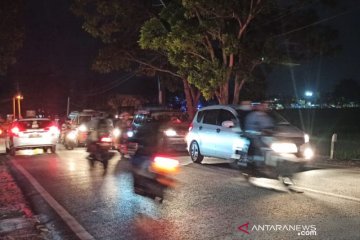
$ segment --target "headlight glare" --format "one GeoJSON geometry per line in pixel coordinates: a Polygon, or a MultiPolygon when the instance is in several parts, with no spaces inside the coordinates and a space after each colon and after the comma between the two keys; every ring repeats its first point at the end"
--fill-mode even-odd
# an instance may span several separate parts
{"type": "Polygon", "coordinates": [[[169,137],[172,137],[177,135],[176,131],[172,129],[168,129],[164,131],[165,135],[169,137]]]}
{"type": "Polygon", "coordinates": [[[113,136],[115,137],[119,137],[121,133],[121,130],[119,128],[115,128],[113,131],[113,136]]]}
{"type": "Polygon", "coordinates": [[[314,155],[314,151],[310,148],[306,148],[304,151],[304,155],[305,159],[311,159],[314,155]]]}
{"type": "Polygon", "coordinates": [[[79,131],[84,132],[88,131],[87,130],[87,129],[86,125],[83,125],[83,124],[79,126],[79,131]]]}
{"type": "Polygon", "coordinates": [[[293,143],[274,143],[271,145],[271,149],[276,152],[279,153],[297,153],[298,150],[296,145],[293,143]]]}
{"type": "Polygon", "coordinates": [[[310,136],[308,134],[304,134],[304,139],[305,143],[308,143],[310,139],[310,136]]]}

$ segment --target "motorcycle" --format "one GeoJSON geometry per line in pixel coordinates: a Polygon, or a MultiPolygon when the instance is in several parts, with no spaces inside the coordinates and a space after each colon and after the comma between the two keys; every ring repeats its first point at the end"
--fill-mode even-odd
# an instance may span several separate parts
{"type": "Polygon", "coordinates": [[[90,143],[89,142],[87,151],[89,152],[89,156],[87,158],[89,161],[91,166],[93,167],[96,161],[102,162],[104,169],[107,169],[109,158],[110,160],[110,154],[109,150],[111,149],[112,145],[112,138],[109,136],[101,136],[97,142],[90,143]]]}
{"type": "Polygon", "coordinates": [[[307,163],[311,160],[314,155],[314,151],[309,142],[309,136],[296,129],[290,125],[278,126],[274,131],[269,132],[265,132],[255,137],[244,138],[243,144],[236,151],[238,156],[232,164],[232,165],[243,171],[247,179],[251,177],[265,177],[275,179],[279,179],[286,187],[294,185],[293,179],[293,175],[301,171],[307,163]]]}
{"type": "Polygon", "coordinates": [[[167,189],[175,186],[176,181],[171,177],[179,171],[179,164],[178,160],[170,158],[166,156],[159,155],[151,156],[140,156],[134,155],[132,159],[133,166],[132,171],[134,182],[134,192],[139,195],[150,198],[155,200],[157,199],[161,204],[163,201],[166,188],[167,189]]]}
{"type": "Polygon", "coordinates": [[[77,131],[75,130],[69,130],[63,135],[65,135],[63,140],[63,144],[67,150],[73,150],[77,145],[77,131]]]}

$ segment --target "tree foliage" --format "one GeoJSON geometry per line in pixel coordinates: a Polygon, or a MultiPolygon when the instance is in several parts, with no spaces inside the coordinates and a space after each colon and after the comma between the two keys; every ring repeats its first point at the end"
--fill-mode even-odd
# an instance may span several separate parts
{"type": "Polygon", "coordinates": [[[10,65],[14,64],[16,61],[16,53],[23,45],[24,37],[23,12],[23,0],[2,0],[0,3],[0,41],[0,75],[5,75],[10,65]]]}
{"type": "Polygon", "coordinates": [[[188,108],[191,112],[195,112],[195,105],[199,94],[186,80],[186,76],[182,76],[177,73],[177,66],[169,64],[168,58],[163,52],[155,50],[141,49],[138,43],[140,30],[145,21],[158,16],[159,11],[164,7],[159,1],[137,0],[111,0],[107,1],[95,0],[74,0],[72,7],[72,11],[78,16],[84,19],[83,29],[94,37],[101,39],[104,45],[99,51],[99,53],[92,66],[94,70],[104,73],[123,70],[134,71],[140,74],[145,74],[150,76],[159,75],[163,86],[172,91],[179,89],[179,85],[184,90],[187,100],[188,108]]]}
{"type": "Polygon", "coordinates": [[[165,53],[170,63],[179,68],[178,74],[188,76],[188,81],[197,87],[208,100],[215,95],[220,103],[229,103],[229,84],[231,79],[235,79],[235,84],[233,97],[235,104],[238,100],[239,91],[245,82],[254,80],[254,72],[259,64],[291,64],[295,61],[311,58],[319,53],[324,54],[331,52],[335,47],[328,43],[334,33],[331,29],[317,25],[310,25],[318,20],[316,12],[310,7],[313,1],[293,1],[289,2],[269,0],[229,0],[225,1],[209,0],[174,0],[168,2],[167,6],[163,8],[159,15],[147,21],[141,30],[140,44],[142,48],[165,53]]]}

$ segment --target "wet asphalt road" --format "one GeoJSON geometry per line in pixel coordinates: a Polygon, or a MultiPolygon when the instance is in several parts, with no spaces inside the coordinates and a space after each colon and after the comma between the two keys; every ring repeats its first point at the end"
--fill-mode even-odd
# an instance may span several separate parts
{"type": "Polygon", "coordinates": [[[129,162],[126,160],[120,161],[117,152],[110,161],[108,169],[105,173],[100,163],[91,169],[85,158],[87,154],[81,147],[72,151],[60,150],[55,154],[43,154],[27,155],[21,152],[10,160],[14,165],[23,168],[44,191],[50,197],[73,218],[66,217],[64,222],[48,204],[18,168],[13,168],[17,175],[26,194],[32,198],[33,205],[41,220],[53,231],[53,239],[74,239],[78,238],[66,224],[81,227],[87,237],[95,239],[360,239],[360,169],[315,169],[300,173],[296,177],[297,186],[303,193],[290,192],[276,180],[262,179],[250,179],[249,183],[239,171],[229,168],[227,164],[215,159],[205,159],[202,165],[192,164],[187,156],[178,157],[182,165],[181,171],[176,177],[178,184],[176,188],[168,192],[163,205],[133,193],[129,162]]]}

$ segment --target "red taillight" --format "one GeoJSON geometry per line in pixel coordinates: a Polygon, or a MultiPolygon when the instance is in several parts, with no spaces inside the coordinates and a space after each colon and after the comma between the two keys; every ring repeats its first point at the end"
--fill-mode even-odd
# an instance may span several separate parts
{"type": "Polygon", "coordinates": [[[19,128],[20,127],[14,126],[16,127],[11,128],[10,132],[11,130],[11,133],[15,136],[19,136],[17,135],[21,132],[19,128]]]}
{"type": "Polygon", "coordinates": [[[189,127],[189,131],[191,131],[193,127],[193,123],[191,123],[189,127]]]}
{"type": "Polygon", "coordinates": [[[59,134],[60,132],[59,128],[56,126],[52,125],[52,126],[45,128],[45,130],[52,134],[59,134]]]}
{"type": "Polygon", "coordinates": [[[179,162],[178,160],[160,156],[156,156],[151,166],[153,171],[157,172],[170,173],[174,173],[178,171],[179,166],[179,162]]]}
{"type": "Polygon", "coordinates": [[[102,142],[108,142],[106,143],[112,142],[112,139],[109,137],[103,137],[99,140],[102,142]]]}

